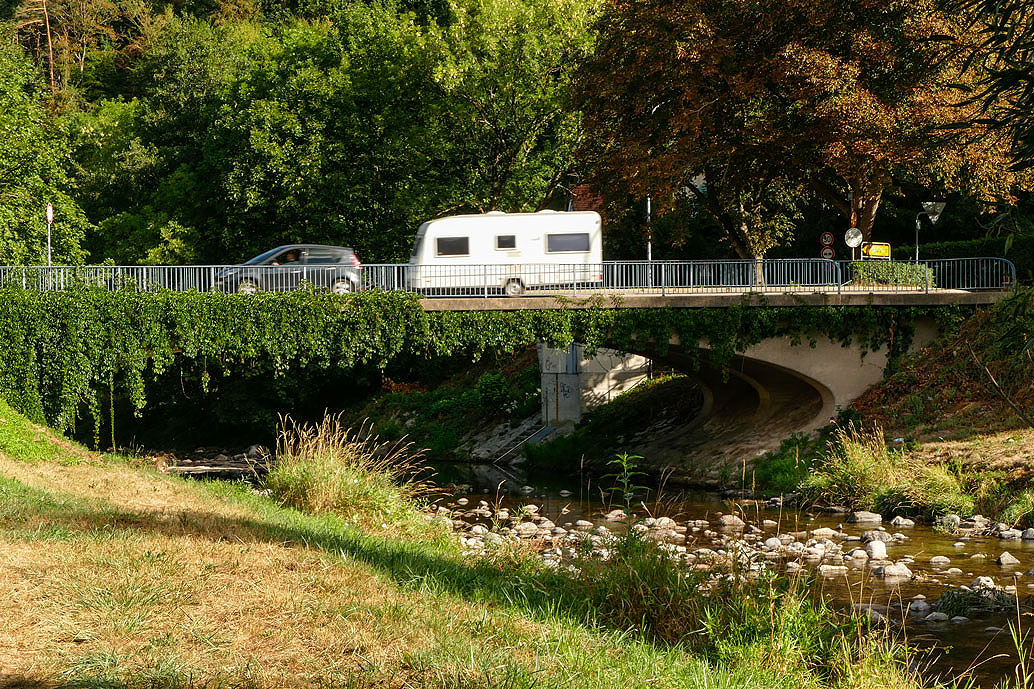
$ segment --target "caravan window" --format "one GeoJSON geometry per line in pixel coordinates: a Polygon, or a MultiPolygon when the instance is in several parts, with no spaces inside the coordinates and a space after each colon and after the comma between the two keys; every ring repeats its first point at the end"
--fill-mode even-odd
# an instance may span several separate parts
{"type": "Polygon", "coordinates": [[[436,246],[438,256],[460,256],[469,255],[469,237],[439,237],[436,246]]]}
{"type": "Polygon", "coordinates": [[[590,237],[589,233],[567,233],[563,234],[547,234],[547,253],[570,252],[588,252],[590,249],[590,237]]]}
{"type": "Polygon", "coordinates": [[[501,250],[516,249],[516,239],[515,235],[501,235],[496,237],[496,249],[501,250]]]}

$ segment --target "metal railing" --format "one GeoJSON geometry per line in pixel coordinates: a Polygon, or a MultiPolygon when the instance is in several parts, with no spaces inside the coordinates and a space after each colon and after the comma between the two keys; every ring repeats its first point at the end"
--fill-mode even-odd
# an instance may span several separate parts
{"type": "Polygon", "coordinates": [[[93,285],[111,289],[239,292],[284,291],[307,287],[338,292],[375,289],[412,292],[431,297],[477,297],[529,295],[585,296],[608,293],[658,295],[733,293],[803,293],[968,291],[1016,289],[1016,268],[1006,259],[985,257],[922,261],[918,263],[808,259],[672,261],[617,261],[592,264],[498,264],[440,265],[376,264],[357,267],[337,265],[230,266],[224,265],[166,266],[0,266],[0,286],[39,290],[63,290],[76,285],[93,285]]]}

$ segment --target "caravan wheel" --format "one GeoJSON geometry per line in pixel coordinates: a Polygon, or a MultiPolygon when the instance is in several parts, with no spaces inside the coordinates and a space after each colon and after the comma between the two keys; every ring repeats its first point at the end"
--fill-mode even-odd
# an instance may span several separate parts
{"type": "Polygon", "coordinates": [[[518,279],[511,279],[505,284],[504,291],[507,296],[514,297],[521,296],[524,292],[524,284],[518,279]]]}

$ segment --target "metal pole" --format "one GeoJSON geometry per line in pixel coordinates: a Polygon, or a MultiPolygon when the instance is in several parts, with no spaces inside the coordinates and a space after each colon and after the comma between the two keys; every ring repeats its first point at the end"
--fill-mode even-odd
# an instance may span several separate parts
{"type": "Polygon", "coordinates": [[[920,213],[916,215],[915,230],[915,263],[919,263],[919,232],[921,224],[921,217],[924,213],[920,213]]]}
{"type": "Polygon", "coordinates": [[[48,267],[52,266],[52,248],[51,244],[52,226],[52,222],[48,220],[47,250],[48,258],[48,267]]]}

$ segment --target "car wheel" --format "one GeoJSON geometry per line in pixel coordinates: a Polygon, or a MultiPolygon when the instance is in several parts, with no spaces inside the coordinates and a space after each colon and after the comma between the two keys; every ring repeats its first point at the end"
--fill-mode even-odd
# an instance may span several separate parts
{"type": "Polygon", "coordinates": [[[517,279],[511,279],[505,284],[504,291],[507,296],[516,297],[523,294],[525,289],[523,283],[517,279]]]}
{"type": "Polygon", "coordinates": [[[347,294],[356,291],[356,285],[350,280],[342,278],[337,280],[333,283],[332,290],[335,294],[347,294]]]}
{"type": "Polygon", "coordinates": [[[238,293],[247,294],[254,294],[259,291],[259,287],[257,283],[250,279],[245,279],[240,281],[237,287],[238,293]]]}

